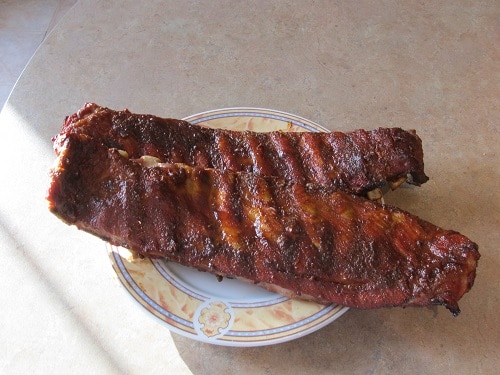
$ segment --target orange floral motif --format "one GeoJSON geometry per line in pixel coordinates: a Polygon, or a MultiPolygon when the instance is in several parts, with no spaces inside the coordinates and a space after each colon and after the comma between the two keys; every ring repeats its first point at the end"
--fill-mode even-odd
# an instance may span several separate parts
{"type": "Polygon", "coordinates": [[[228,308],[224,303],[220,302],[212,302],[206,307],[201,310],[198,320],[201,326],[200,330],[208,337],[212,337],[218,335],[220,331],[228,327],[231,317],[231,315],[225,310],[228,308]]]}

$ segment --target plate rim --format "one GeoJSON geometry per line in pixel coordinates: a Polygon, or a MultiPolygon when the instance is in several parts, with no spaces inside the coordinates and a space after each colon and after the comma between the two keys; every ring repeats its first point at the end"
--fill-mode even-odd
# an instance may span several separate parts
{"type": "MultiPolygon", "coordinates": [[[[194,118],[202,116],[206,116],[212,114],[224,112],[237,114],[238,113],[243,113],[247,112],[249,113],[258,114],[264,112],[268,112],[277,116],[286,117],[290,117],[292,120],[296,118],[296,122],[300,122],[302,125],[306,125],[307,130],[307,124],[312,124],[312,131],[319,131],[330,132],[330,130],[320,124],[306,118],[289,112],[278,110],[261,107],[247,107],[243,106],[241,107],[233,107],[221,108],[210,110],[204,111],[187,116],[183,117],[182,120],[190,122],[189,118],[194,118]]],[[[193,124],[197,124],[204,121],[198,121],[193,124]]],[[[264,116],[257,116],[260,117],[266,117],[264,116]]],[[[297,124],[293,125],[301,126],[297,124]]]]}
{"type": "MultiPolygon", "coordinates": [[[[249,336],[234,334],[226,336],[225,333],[214,339],[206,338],[204,336],[192,333],[168,322],[164,319],[160,318],[158,314],[166,317],[162,312],[153,307],[148,301],[142,298],[138,299],[142,295],[135,290],[138,289],[156,304],[158,303],[143,291],[132,277],[128,271],[126,275],[121,271],[121,267],[116,259],[117,256],[123,264],[123,258],[118,251],[119,247],[112,245],[106,244],[108,256],[111,260],[111,268],[114,273],[113,276],[117,277],[121,288],[125,291],[128,298],[153,320],[175,333],[193,340],[201,342],[220,346],[237,347],[253,347],[274,345],[295,340],[308,335],[317,331],[336,320],[350,309],[348,307],[335,304],[325,305],[326,310],[322,309],[308,317],[317,316],[316,318],[308,322],[304,323],[305,329],[299,329],[302,327],[292,327],[288,329],[281,329],[281,331],[273,334],[282,334],[275,337],[264,339],[265,335],[255,336],[255,339],[242,341],[237,339],[245,337],[249,339],[249,336]],[[283,333],[289,331],[298,331],[288,335],[283,333]],[[145,304],[154,309],[156,313],[147,308],[145,304]],[[320,323],[306,327],[315,321],[320,323]],[[130,283],[129,279],[131,279],[135,286],[130,283]]],[[[201,302],[201,305],[212,300],[208,299],[201,302]]],[[[221,297],[213,300],[222,301],[221,297]]],[[[280,303],[286,302],[290,299],[288,298],[280,303]]],[[[195,325],[194,321],[187,321],[192,324],[195,325]]],[[[187,328],[196,329],[183,325],[187,328]]],[[[273,330],[268,327],[267,331],[273,330]]],[[[266,335],[273,335],[272,332],[266,335]]],[[[168,318],[175,321],[177,319],[168,318]]],[[[180,317],[179,320],[185,320],[180,317]]]]}

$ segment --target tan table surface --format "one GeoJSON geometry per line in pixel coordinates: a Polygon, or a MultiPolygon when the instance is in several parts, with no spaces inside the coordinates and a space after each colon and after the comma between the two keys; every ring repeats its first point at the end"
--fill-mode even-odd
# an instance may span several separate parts
{"type": "Polygon", "coordinates": [[[498,1],[383,2],[361,1],[213,1],[80,1],[51,33],[29,63],[0,116],[0,338],[0,374],[56,373],[205,374],[327,374],[336,373],[495,374],[500,364],[499,241],[500,216],[499,171],[499,5],[498,1]],[[295,113],[335,130],[389,126],[415,128],[423,140],[427,173],[432,180],[420,188],[403,188],[388,195],[387,200],[443,227],[456,229],[478,243],[482,255],[475,286],[461,301],[462,314],[455,319],[444,307],[350,311],[324,328],[305,337],[279,345],[251,348],[222,347],[197,342],[170,332],[135,306],[113,277],[103,242],[62,224],[48,212],[44,198],[47,185],[47,173],[54,159],[50,138],[58,132],[64,118],[78,109],[88,100],[113,108],[179,118],[206,110],[237,106],[265,107],[295,113]]]}

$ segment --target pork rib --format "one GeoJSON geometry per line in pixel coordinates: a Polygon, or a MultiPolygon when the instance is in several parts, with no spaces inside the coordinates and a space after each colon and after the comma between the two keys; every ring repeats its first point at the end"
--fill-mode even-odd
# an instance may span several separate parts
{"type": "Polygon", "coordinates": [[[419,186],[429,179],[424,172],[423,153],[421,141],[414,131],[406,131],[399,128],[381,128],[370,131],[359,130],[348,133],[282,132],[256,133],[204,128],[181,120],[165,119],[150,115],[133,114],[128,111],[114,111],[89,102],[78,112],[67,118],[56,143],[62,143],[67,134],[86,134],[100,141],[109,147],[113,147],[126,151],[131,158],[149,155],[157,157],[164,162],[185,164],[196,167],[257,173],[266,176],[276,176],[297,183],[311,182],[361,195],[390,183],[396,183],[407,177],[409,182],[419,186]]]}
{"type": "Polygon", "coordinates": [[[61,219],[116,245],[126,247],[148,257],[159,257],[216,274],[242,278],[289,295],[358,308],[442,304],[455,315],[459,314],[458,301],[473,285],[479,255],[476,244],[457,232],[441,229],[397,208],[379,204],[360,197],[310,184],[298,184],[274,177],[265,177],[250,173],[191,167],[181,164],[148,162],[148,157],[133,159],[121,152],[83,134],[68,134],[58,148],[58,163],[51,173],[51,185],[48,192],[49,209],[61,219]]]}

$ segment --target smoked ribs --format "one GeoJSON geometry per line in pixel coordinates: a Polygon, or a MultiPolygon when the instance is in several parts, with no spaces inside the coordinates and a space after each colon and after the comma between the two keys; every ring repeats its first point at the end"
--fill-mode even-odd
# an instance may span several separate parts
{"type": "Polygon", "coordinates": [[[147,154],[169,163],[181,163],[201,168],[213,168],[237,172],[244,171],[266,176],[275,176],[296,183],[315,183],[333,189],[340,189],[353,194],[362,195],[388,184],[394,187],[406,179],[412,184],[419,185],[429,180],[424,171],[422,143],[414,131],[406,131],[399,128],[381,128],[370,131],[359,130],[347,133],[283,132],[278,131],[263,133],[213,129],[191,124],[185,121],[131,113],[127,110],[115,111],[89,102],[79,112],[67,117],[60,134],[55,140],[56,144],[62,142],[67,134],[84,134],[100,141],[108,147],[123,150],[133,159],[147,154]]]}
{"type": "MultiPolygon", "coordinates": [[[[341,183],[355,188],[344,191],[323,185],[329,167],[318,165],[318,175],[288,179],[288,174],[275,176],[252,172],[268,166],[271,175],[277,170],[270,160],[251,159],[254,166],[237,171],[220,167],[238,165],[228,161],[230,155],[223,146],[224,142],[249,150],[252,140],[241,138],[230,132],[196,131],[187,124],[145,117],[139,122],[149,129],[159,125],[158,136],[137,141],[140,131],[134,127],[127,112],[114,113],[95,106],[92,111],[70,118],[56,141],[57,165],[51,170],[51,182],[47,197],[50,210],[62,220],[118,246],[124,246],[148,257],[159,257],[218,275],[240,278],[293,297],[309,299],[324,303],[335,303],[355,308],[374,308],[388,306],[411,306],[445,305],[455,316],[459,313],[458,300],[473,286],[479,254],[476,244],[457,232],[437,227],[398,208],[380,204],[350,193],[359,191],[355,176],[341,183]],[[185,135],[193,149],[211,133],[219,149],[210,149],[204,153],[189,152],[177,144],[185,135]],[[188,131],[172,138],[166,149],[158,151],[163,134],[173,134],[187,125],[188,131]],[[84,131],[78,131],[85,126],[93,126],[84,131]],[[103,120],[108,128],[101,128],[103,120]],[[199,167],[186,165],[200,163],[199,167]]],[[[303,150],[309,147],[292,137],[274,133],[266,139],[278,149],[291,143],[303,150]]],[[[412,168],[395,173],[414,173],[417,182],[425,182],[423,171],[412,168]]],[[[307,145],[328,145],[327,136],[309,139],[307,145]]],[[[378,133],[365,137],[352,135],[353,139],[376,139],[378,133]]],[[[246,155],[235,153],[234,160],[243,160],[250,151],[246,155]]],[[[335,151],[322,151],[334,161],[335,151]]],[[[389,130],[392,145],[398,144],[389,130]]],[[[297,157],[288,162],[279,161],[295,165],[297,157]]],[[[302,155],[303,164],[310,162],[302,155]]],[[[312,155],[321,149],[315,146],[312,155]]],[[[255,134],[249,139],[259,139],[255,134]]]]}

